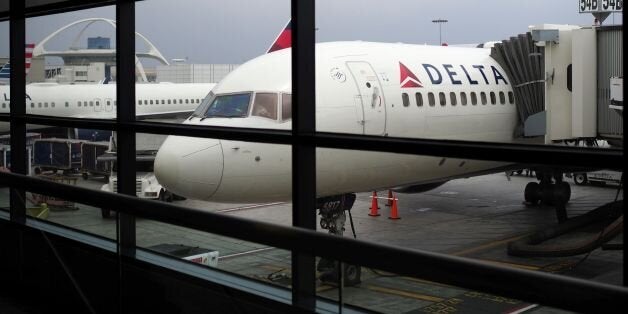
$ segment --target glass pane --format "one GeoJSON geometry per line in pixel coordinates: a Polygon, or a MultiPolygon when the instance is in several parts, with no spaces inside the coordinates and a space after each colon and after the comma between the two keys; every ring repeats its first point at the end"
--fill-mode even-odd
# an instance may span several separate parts
{"type": "MultiPolygon", "coordinates": [[[[70,129],[41,125],[27,125],[28,132],[26,141],[27,149],[29,175],[52,182],[102,191],[111,191],[110,179],[115,153],[111,153],[110,131],[89,129],[70,129]]],[[[107,210],[48,195],[27,192],[27,207],[32,209],[31,215],[37,218],[36,209],[47,208],[48,212],[44,216],[38,217],[70,227],[110,238],[115,238],[115,220],[105,219],[111,216],[107,210]]]]}
{"type": "MultiPolygon", "coordinates": [[[[178,205],[221,214],[240,217],[287,226],[292,225],[291,186],[291,150],[289,146],[225,140],[172,136],[168,137],[150,134],[137,134],[137,143],[155,143],[152,147],[145,146],[142,150],[142,158],[154,165],[154,172],[138,168],[136,174],[142,191],[155,191],[156,195],[138,194],[142,198],[168,202],[178,205]]],[[[138,224],[137,242],[140,246],[150,248],[156,245],[183,245],[214,250],[218,256],[218,268],[266,282],[286,287],[290,284],[290,252],[255,243],[224,237],[146,220],[138,224]]]]}
{"type": "Polygon", "coordinates": [[[27,97],[27,114],[97,119],[114,119],[116,115],[116,53],[115,6],[97,8],[30,18],[26,19],[26,45],[32,44],[32,59],[27,58],[27,97]]]}
{"type": "MultiPolygon", "coordinates": [[[[614,274],[623,268],[623,252],[612,249],[613,245],[621,242],[621,229],[617,225],[622,204],[616,201],[621,173],[607,170],[596,173],[562,173],[554,167],[535,165],[519,165],[501,162],[357,151],[317,148],[317,195],[335,197],[355,194],[355,203],[348,202],[350,210],[320,217],[325,226],[333,226],[337,235],[407,248],[471,258],[484,263],[535,271],[549,271],[566,276],[579,277],[619,285],[623,284],[614,274]],[[574,223],[573,219],[581,220],[602,213],[610,215],[581,228],[576,228],[535,245],[531,239],[574,223]],[[608,237],[589,250],[582,244],[599,239],[603,229],[608,237]],[[386,186],[390,189],[377,188],[386,186]]],[[[468,297],[469,290],[449,287],[416,279],[411,279],[362,268],[360,284],[349,285],[342,293],[347,304],[380,311],[387,306],[390,312],[424,308],[458,296],[468,297]]],[[[488,301],[487,306],[512,306],[525,303],[520,301],[498,301],[478,292],[472,292],[477,300],[455,305],[461,309],[472,307],[474,302],[481,300],[488,301]]],[[[338,294],[337,285],[322,282],[318,294],[330,297],[338,294]]],[[[337,274],[319,271],[319,279],[336,278],[337,274]]],[[[390,262],[393,266],[396,260],[391,256],[390,262]]]]}

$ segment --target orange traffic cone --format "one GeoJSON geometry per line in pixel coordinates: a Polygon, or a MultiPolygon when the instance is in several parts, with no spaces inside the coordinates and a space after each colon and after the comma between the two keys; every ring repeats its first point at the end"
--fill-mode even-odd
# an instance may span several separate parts
{"type": "Polygon", "coordinates": [[[367,215],[372,216],[380,216],[380,214],[378,212],[379,208],[378,204],[376,191],[373,191],[372,198],[372,204],[370,208],[370,213],[367,215]]]}
{"type": "Polygon", "coordinates": [[[388,199],[386,205],[387,206],[392,206],[393,202],[393,195],[392,190],[388,190],[388,199]]]}
{"type": "Polygon", "coordinates": [[[398,215],[397,200],[399,199],[393,198],[392,199],[392,203],[390,216],[387,218],[395,220],[400,219],[400,218],[398,215]]]}

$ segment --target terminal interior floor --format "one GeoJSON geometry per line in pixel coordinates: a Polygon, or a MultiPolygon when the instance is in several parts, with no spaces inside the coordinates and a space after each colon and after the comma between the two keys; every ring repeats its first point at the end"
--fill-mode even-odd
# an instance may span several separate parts
{"type": "MultiPolygon", "coordinates": [[[[588,254],[564,257],[524,257],[510,256],[507,252],[508,243],[522,238],[537,230],[556,224],[556,215],[553,208],[540,206],[528,207],[522,202],[524,185],[535,179],[521,175],[507,176],[503,173],[451,181],[433,190],[417,194],[397,194],[400,220],[387,219],[391,210],[380,200],[380,217],[370,217],[371,193],[360,193],[351,211],[357,239],[472,258],[485,262],[528,270],[554,273],[617,285],[621,285],[622,271],[622,251],[596,249],[588,254]]],[[[563,311],[536,304],[501,297],[414,278],[403,277],[362,267],[361,283],[343,290],[343,302],[361,310],[388,313],[437,312],[445,308],[470,313],[511,312],[524,309],[529,313],[559,313],[563,311]]],[[[290,287],[290,253],[284,250],[169,225],[144,219],[137,219],[137,243],[141,248],[165,243],[186,245],[219,251],[218,268],[279,287],[290,287]]],[[[263,221],[287,225],[291,223],[291,203],[255,204],[223,204],[184,200],[174,202],[178,204],[263,221]]],[[[46,220],[110,238],[115,237],[115,219],[102,219],[100,209],[82,205],[70,210],[52,210],[46,220]]],[[[604,186],[576,185],[571,182],[572,194],[567,210],[569,217],[578,216],[615,199],[616,187],[604,186]]],[[[557,246],[595,236],[599,231],[599,226],[592,226],[549,241],[557,246]]],[[[317,285],[317,296],[338,300],[338,286],[320,281],[317,285]]],[[[78,179],[78,184],[96,188],[104,182],[99,177],[86,180],[78,179]]],[[[345,236],[352,236],[351,227],[347,218],[345,236]]],[[[0,200],[6,205],[8,196],[5,191],[0,200]]],[[[620,235],[610,243],[615,243],[621,239],[620,235]]],[[[379,196],[386,196],[386,191],[380,191],[379,196]]],[[[390,257],[390,263],[395,263],[395,257],[390,257]]]]}

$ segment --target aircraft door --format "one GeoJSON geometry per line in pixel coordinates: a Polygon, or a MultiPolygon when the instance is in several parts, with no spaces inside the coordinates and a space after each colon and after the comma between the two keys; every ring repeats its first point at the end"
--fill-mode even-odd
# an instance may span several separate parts
{"type": "Polygon", "coordinates": [[[90,101],[90,106],[92,106],[93,104],[94,111],[98,112],[102,111],[103,104],[102,103],[101,99],[97,98],[95,98],[91,103],[90,101]]]}
{"type": "Polygon", "coordinates": [[[382,87],[376,74],[372,67],[368,62],[360,61],[348,61],[346,63],[356,83],[358,94],[354,97],[361,100],[364,116],[364,134],[371,135],[383,135],[385,131],[386,112],[385,107],[385,101],[382,87]]]}
{"type": "Polygon", "coordinates": [[[108,98],[104,100],[104,110],[108,112],[114,111],[113,110],[113,103],[112,99],[108,98]]]}

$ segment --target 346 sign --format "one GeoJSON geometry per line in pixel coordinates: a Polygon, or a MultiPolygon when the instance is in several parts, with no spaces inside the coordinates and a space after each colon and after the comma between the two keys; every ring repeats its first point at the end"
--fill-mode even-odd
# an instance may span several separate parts
{"type": "Polygon", "coordinates": [[[623,8],[623,0],[579,0],[579,12],[582,13],[607,12],[621,12],[623,8]]]}

